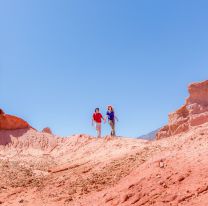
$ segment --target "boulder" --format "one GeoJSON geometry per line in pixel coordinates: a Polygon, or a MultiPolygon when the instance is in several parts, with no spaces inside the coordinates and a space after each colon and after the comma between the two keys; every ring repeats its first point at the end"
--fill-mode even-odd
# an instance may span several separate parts
{"type": "Polygon", "coordinates": [[[42,132],[50,134],[53,134],[51,129],[48,127],[47,127],[43,129],[42,132]]]}

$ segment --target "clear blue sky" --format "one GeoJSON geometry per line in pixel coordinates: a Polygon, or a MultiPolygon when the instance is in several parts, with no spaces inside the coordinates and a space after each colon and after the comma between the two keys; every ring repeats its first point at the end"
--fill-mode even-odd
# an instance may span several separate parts
{"type": "MultiPolygon", "coordinates": [[[[119,135],[136,137],[160,127],[166,123],[168,113],[175,110],[184,103],[187,94],[187,85],[191,82],[208,79],[208,1],[204,0],[130,0],[43,0],[0,0],[0,106],[8,113],[17,115],[25,119],[33,126],[38,129],[48,126],[57,134],[64,135],[69,135],[77,133],[83,133],[96,134],[91,125],[91,115],[95,107],[100,107],[104,115],[106,111],[106,106],[110,104],[114,105],[118,116],[120,120],[117,126],[119,135]]],[[[109,128],[106,124],[103,129],[104,134],[109,133],[109,128]]]]}

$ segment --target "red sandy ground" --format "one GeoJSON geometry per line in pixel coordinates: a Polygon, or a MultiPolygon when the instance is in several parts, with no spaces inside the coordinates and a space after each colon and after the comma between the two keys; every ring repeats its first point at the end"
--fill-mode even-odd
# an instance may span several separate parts
{"type": "Polygon", "coordinates": [[[185,133],[159,140],[149,142],[144,140],[125,138],[114,138],[98,139],[85,135],[78,135],[67,138],[62,138],[54,136],[50,134],[38,132],[32,129],[27,129],[11,131],[0,131],[0,205],[5,206],[62,206],[66,205],[73,206],[111,206],[115,205],[128,206],[147,206],[151,205],[160,206],[208,206],[208,123],[195,127],[185,133]]]}

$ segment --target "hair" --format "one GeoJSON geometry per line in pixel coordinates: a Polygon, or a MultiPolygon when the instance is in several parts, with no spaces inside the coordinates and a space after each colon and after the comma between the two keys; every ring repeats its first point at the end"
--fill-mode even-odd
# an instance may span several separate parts
{"type": "Polygon", "coordinates": [[[111,107],[111,111],[115,112],[114,111],[114,108],[113,107],[109,105],[108,107],[108,111],[111,107]]]}
{"type": "Polygon", "coordinates": [[[99,108],[97,108],[96,107],[95,112],[98,110],[99,112],[99,108]]]}

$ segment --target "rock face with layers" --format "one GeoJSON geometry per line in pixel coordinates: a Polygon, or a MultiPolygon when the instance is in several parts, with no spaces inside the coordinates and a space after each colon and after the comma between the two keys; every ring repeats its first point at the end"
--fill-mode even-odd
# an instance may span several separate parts
{"type": "Polygon", "coordinates": [[[190,95],[187,99],[185,104],[179,109],[175,112],[169,114],[169,120],[167,125],[165,126],[157,133],[156,138],[159,139],[164,138],[184,132],[188,131],[191,127],[203,124],[207,122],[208,122],[208,80],[202,82],[196,83],[189,85],[188,90],[190,95]]]}
{"type": "Polygon", "coordinates": [[[29,128],[30,126],[27,122],[22,119],[18,117],[6,114],[4,112],[1,108],[0,110],[0,130],[7,130],[22,129],[29,128]]]}

